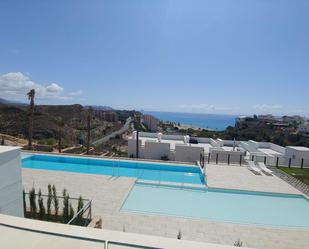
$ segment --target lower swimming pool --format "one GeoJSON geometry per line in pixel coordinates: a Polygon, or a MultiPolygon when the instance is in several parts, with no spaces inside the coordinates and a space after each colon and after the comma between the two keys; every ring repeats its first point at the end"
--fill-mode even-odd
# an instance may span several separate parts
{"type": "Polygon", "coordinates": [[[122,207],[120,211],[163,215],[197,219],[206,219],[210,220],[243,224],[252,224],[275,227],[309,228],[309,201],[301,195],[294,195],[266,193],[220,189],[191,189],[167,186],[136,183],[132,189],[122,207]]]}
{"type": "Polygon", "coordinates": [[[95,174],[99,174],[115,176],[121,176],[132,177],[144,180],[148,180],[162,182],[169,182],[193,184],[205,184],[203,175],[199,167],[194,165],[183,165],[164,163],[140,162],[134,161],[116,160],[98,159],[79,157],[44,155],[24,155],[22,157],[22,167],[25,168],[51,170],[71,172],[95,174]]]}

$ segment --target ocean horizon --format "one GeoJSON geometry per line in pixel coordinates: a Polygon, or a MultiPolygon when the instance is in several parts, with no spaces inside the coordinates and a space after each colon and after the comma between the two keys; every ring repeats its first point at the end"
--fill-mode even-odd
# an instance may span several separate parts
{"type": "Polygon", "coordinates": [[[190,125],[188,126],[203,128],[217,131],[221,131],[225,130],[229,126],[235,126],[235,122],[238,115],[218,114],[210,114],[192,113],[170,112],[148,111],[142,111],[143,114],[147,114],[152,115],[162,121],[168,121],[178,123],[185,125],[190,125]]]}

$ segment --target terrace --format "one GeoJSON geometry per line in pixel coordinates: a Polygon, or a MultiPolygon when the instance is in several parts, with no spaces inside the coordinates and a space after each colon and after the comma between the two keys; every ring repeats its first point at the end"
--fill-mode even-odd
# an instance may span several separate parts
{"type": "MultiPolygon", "coordinates": [[[[309,242],[308,231],[303,229],[294,229],[255,225],[241,224],[205,219],[196,219],[159,214],[135,212],[126,211],[123,206],[131,191],[135,185],[136,179],[125,177],[114,177],[105,175],[83,174],[79,173],[23,168],[23,184],[26,189],[33,187],[45,189],[47,183],[56,184],[60,189],[66,187],[73,196],[81,195],[93,200],[93,214],[102,217],[103,229],[112,230],[120,232],[134,233],[159,236],[170,238],[176,238],[180,230],[182,234],[182,239],[200,242],[221,244],[226,245],[232,245],[239,237],[243,241],[245,246],[256,248],[300,248],[305,246],[309,242]],[[258,238],[268,238],[264,240],[258,238]]],[[[208,187],[215,188],[233,189],[301,195],[301,193],[280,179],[275,176],[256,175],[246,169],[246,167],[232,166],[226,166],[210,164],[206,168],[207,175],[208,187]]],[[[152,199],[157,198],[152,195],[152,199]]]]}
{"type": "MultiPolygon", "coordinates": [[[[243,246],[254,248],[304,248],[309,242],[309,233],[307,223],[306,200],[300,192],[276,176],[271,176],[263,174],[256,175],[243,166],[219,165],[211,163],[206,164],[206,171],[207,186],[200,184],[183,184],[184,176],[190,179],[195,175],[189,171],[199,169],[197,165],[177,164],[127,160],[114,160],[90,157],[73,157],[69,160],[66,156],[56,155],[45,158],[35,157],[33,163],[29,162],[29,157],[23,155],[23,162],[27,162],[22,169],[22,185],[26,192],[32,188],[43,189],[42,194],[46,194],[47,184],[54,184],[59,189],[67,189],[71,196],[81,196],[92,201],[92,215],[101,217],[103,231],[108,232],[112,230],[120,237],[124,236],[126,243],[132,241],[130,236],[141,236],[140,245],[149,245],[147,236],[159,236],[163,239],[172,239],[168,243],[181,247],[175,240],[180,236],[182,242],[192,241],[192,248],[195,244],[206,249],[214,243],[223,248],[231,246],[239,239],[243,242],[243,246]],[[144,179],[138,177],[149,168],[153,172],[144,179]],[[176,181],[174,182],[162,181],[166,174],[171,174],[167,179],[176,181]],[[109,166],[117,165],[118,169],[109,166]],[[160,174],[155,173],[158,168],[160,174]],[[179,173],[183,176],[178,178],[179,173]],[[288,219],[286,213],[290,214],[288,219]]],[[[2,229],[6,234],[13,234],[20,231],[6,231],[2,229]]],[[[231,148],[226,141],[224,146],[231,148]]],[[[99,236],[105,239],[106,233],[99,236]]],[[[22,232],[20,236],[26,236],[22,232]]],[[[105,248],[117,248],[114,246],[105,248]]]]}

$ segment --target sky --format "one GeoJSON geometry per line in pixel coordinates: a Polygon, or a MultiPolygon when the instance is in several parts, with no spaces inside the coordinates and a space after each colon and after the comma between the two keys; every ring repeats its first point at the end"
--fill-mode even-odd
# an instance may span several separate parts
{"type": "Polygon", "coordinates": [[[115,108],[127,109],[204,113],[239,114],[257,114],[264,113],[309,115],[309,0],[303,0],[124,0],[68,0],[64,1],[40,0],[0,0],[0,98],[22,101],[27,101],[26,96],[27,91],[32,88],[36,89],[36,102],[48,104],[65,104],[78,103],[86,105],[107,105],[115,108]]]}

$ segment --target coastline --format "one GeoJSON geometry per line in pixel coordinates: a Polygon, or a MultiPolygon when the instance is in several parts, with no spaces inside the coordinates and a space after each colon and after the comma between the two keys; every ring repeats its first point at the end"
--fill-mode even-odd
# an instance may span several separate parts
{"type": "Polygon", "coordinates": [[[211,131],[223,131],[229,126],[235,126],[235,121],[238,116],[237,115],[221,114],[213,114],[191,113],[169,112],[146,111],[143,111],[144,114],[148,114],[153,116],[163,122],[169,123],[175,123],[175,127],[187,129],[189,128],[197,130],[201,130],[203,129],[211,131]],[[180,124],[180,126],[177,125],[180,124]]]}

